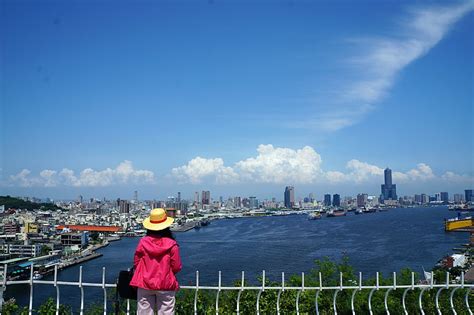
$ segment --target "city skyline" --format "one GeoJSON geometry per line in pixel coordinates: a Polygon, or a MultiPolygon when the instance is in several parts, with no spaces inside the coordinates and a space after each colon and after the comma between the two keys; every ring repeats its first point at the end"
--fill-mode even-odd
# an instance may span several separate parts
{"type": "Polygon", "coordinates": [[[133,191],[137,189],[144,198],[164,197],[176,191],[187,192],[210,190],[218,195],[279,196],[286,185],[294,186],[302,197],[314,191],[319,197],[327,193],[354,196],[360,193],[379,195],[385,167],[390,167],[398,196],[441,192],[460,193],[474,186],[473,99],[474,1],[438,1],[427,4],[355,2],[347,3],[231,3],[217,1],[206,3],[97,3],[19,2],[6,0],[1,8],[2,48],[0,189],[2,194],[72,199],[80,195],[132,198],[133,191]]]}

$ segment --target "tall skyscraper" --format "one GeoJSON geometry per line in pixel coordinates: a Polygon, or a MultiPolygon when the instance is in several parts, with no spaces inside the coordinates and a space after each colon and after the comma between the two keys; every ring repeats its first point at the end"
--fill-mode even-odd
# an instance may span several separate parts
{"type": "Polygon", "coordinates": [[[285,188],[284,199],[284,204],[286,208],[292,208],[294,205],[294,187],[292,186],[288,186],[285,188]]]}
{"type": "Polygon", "coordinates": [[[328,206],[327,207],[331,206],[331,195],[329,194],[325,194],[324,197],[324,206],[328,206]]]}
{"type": "Polygon", "coordinates": [[[241,197],[234,197],[234,207],[239,208],[242,206],[241,199],[241,197]]]}
{"type": "Polygon", "coordinates": [[[129,213],[130,209],[130,203],[126,200],[119,200],[119,212],[122,213],[129,213]]]}
{"type": "Polygon", "coordinates": [[[249,198],[249,206],[251,209],[255,209],[258,208],[258,199],[257,201],[256,197],[252,196],[250,197],[249,198]]]}
{"type": "Polygon", "coordinates": [[[469,190],[465,190],[465,202],[474,202],[474,198],[473,191],[472,189],[467,189],[469,190]]]}
{"type": "Polygon", "coordinates": [[[194,195],[194,202],[196,205],[199,204],[200,201],[199,196],[199,192],[195,192],[194,195]]]}
{"type": "Polygon", "coordinates": [[[178,192],[177,197],[177,202],[181,202],[181,192],[178,192]]]}
{"type": "Polygon", "coordinates": [[[449,203],[449,196],[448,192],[441,192],[440,195],[441,201],[446,204],[449,203]]]}
{"type": "Polygon", "coordinates": [[[387,168],[384,171],[384,184],[381,185],[381,197],[382,201],[387,200],[397,200],[396,187],[396,185],[392,183],[392,173],[391,169],[387,168]]]}
{"type": "Polygon", "coordinates": [[[209,205],[210,203],[210,191],[202,191],[201,200],[202,198],[202,205],[209,205]]]}
{"type": "Polygon", "coordinates": [[[368,194],[358,194],[357,197],[357,206],[359,207],[363,207],[367,205],[368,201],[368,194]]]}
{"type": "Polygon", "coordinates": [[[335,207],[340,207],[340,195],[338,194],[334,194],[333,196],[333,200],[332,205],[335,207]]]}
{"type": "Polygon", "coordinates": [[[454,203],[457,203],[458,204],[462,202],[464,198],[464,195],[462,194],[454,194],[453,199],[454,197],[454,203]]]}

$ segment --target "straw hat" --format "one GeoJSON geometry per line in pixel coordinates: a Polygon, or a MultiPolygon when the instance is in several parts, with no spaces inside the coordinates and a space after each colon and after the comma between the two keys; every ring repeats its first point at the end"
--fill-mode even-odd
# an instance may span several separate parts
{"type": "Polygon", "coordinates": [[[152,210],[151,209],[150,216],[143,221],[143,225],[146,229],[156,231],[162,230],[168,227],[174,222],[174,218],[170,217],[168,217],[166,212],[164,209],[160,208],[156,208],[152,210]]]}

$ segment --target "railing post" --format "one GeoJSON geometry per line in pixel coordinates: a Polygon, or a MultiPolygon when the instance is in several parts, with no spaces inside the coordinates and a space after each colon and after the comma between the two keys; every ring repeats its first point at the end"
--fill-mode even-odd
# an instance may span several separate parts
{"type": "Polygon", "coordinates": [[[241,282],[241,287],[238,293],[237,300],[237,309],[236,311],[237,315],[241,314],[240,313],[240,298],[242,293],[244,289],[244,283],[245,275],[244,271],[242,271],[241,282]]]}
{"type": "Polygon", "coordinates": [[[302,292],[303,290],[304,292],[304,271],[302,274],[302,283],[300,291],[299,289],[298,291],[296,299],[296,314],[299,315],[299,302],[300,296],[302,292]]]}
{"type": "Polygon", "coordinates": [[[107,268],[103,267],[102,272],[102,287],[104,294],[104,315],[107,315],[107,294],[105,285],[105,281],[106,277],[105,278],[106,269],[107,268]]]}
{"type": "Polygon", "coordinates": [[[54,270],[54,286],[56,289],[56,315],[59,315],[60,301],[60,296],[59,287],[57,284],[57,278],[58,266],[56,263],[54,270]]]}
{"type": "Polygon", "coordinates": [[[30,289],[29,306],[29,310],[28,308],[29,315],[32,315],[33,305],[33,275],[34,265],[33,262],[30,266],[30,289]]]}
{"type": "Polygon", "coordinates": [[[199,282],[199,271],[196,271],[196,288],[195,292],[194,307],[194,314],[197,315],[197,302],[198,298],[199,282]]]}
{"type": "Polygon", "coordinates": [[[218,289],[216,295],[216,302],[215,307],[216,315],[220,314],[219,313],[219,297],[221,289],[221,271],[219,271],[218,282],[218,289]]]}
{"type": "Polygon", "coordinates": [[[83,315],[84,313],[84,290],[82,284],[82,264],[79,269],[79,287],[81,292],[80,309],[80,315],[83,315]]]}
{"type": "Polygon", "coordinates": [[[260,313],[260,298],[262,293],[264,292],[265,288],[265,270],[263,270],[262,273],[262,286],[258,293],[257,297],[256,306],[256,311],[257,315],[261,314],[260,313]]]}
{"type": "Polygon", "coordinates": [[[6,290],[7,271],[7,264],[4,264],[3,267],[3,276],[2,283],[0,286],[0,310],[2,309],[4,301],[3,295],[6,290]]]}
{"type": "Polygon", "coordinates": [[[285,281],[284,272],[282,272],[282,283],[281,288],[278,293],[277,298],[277,315],[280,315],[280,300],[282,292],[283,290],[284,292],[285,281]]]}

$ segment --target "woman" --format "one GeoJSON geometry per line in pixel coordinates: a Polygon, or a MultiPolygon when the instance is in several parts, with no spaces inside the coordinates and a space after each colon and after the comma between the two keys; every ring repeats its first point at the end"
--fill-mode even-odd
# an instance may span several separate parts
{"type": "Polygon", "coordinates": [[[175,274],[179,272],[182,267],[178,244],[175,240],[169,228],[175,219],[167,217],[166,210],[159,208],[151,210],[149,217],[143,221],[144,228],[147,229],[147,235],[140,240],[135,252],[134,261],[135,272],[130,283],[131,286],[137,287],[137,315],[153,315],[156,309],[159,315],[163,315],[174,314],[175,298],[175,293],[180,289],[175,274]]]}

